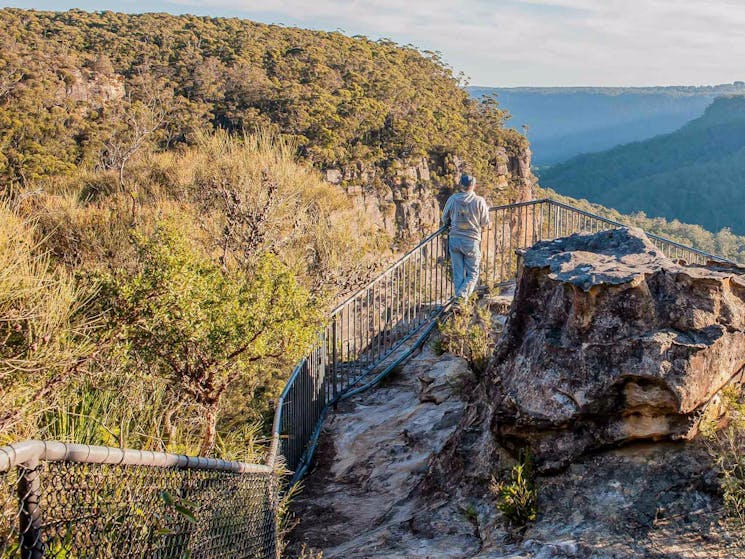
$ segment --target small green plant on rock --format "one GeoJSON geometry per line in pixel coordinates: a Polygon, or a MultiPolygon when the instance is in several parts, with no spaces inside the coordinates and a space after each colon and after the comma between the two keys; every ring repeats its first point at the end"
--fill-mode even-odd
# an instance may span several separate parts
{"type": "Polygon", "coordinates": [[[323,559],[323,552],[312,548],[308,548],[304,543],[302,546],[297,559],[323,559]]]}
{"type": "Polygon", "coordinates": [[[532,457],[529,452],[525,452],[521,461],[512,468],[509,481],[499,481],[493,476],[490,485],[490,491],[496,500],[497,507],[511,523],[517,526],[522,526],[535,520],[537,516],[537,491],[534,480],[532,457]]]}
{"type": "Polygon", "coordinates": [[[475,297],[471,297],[460,304],[453,314],[439,323],[441,338],[437,349],[446,352],[465,358],[476,372],[481,373],[485,370],[494,347],[494,341],[495,337],[492,325],[492,316],[488,306],[479,304],[475,297]]]}

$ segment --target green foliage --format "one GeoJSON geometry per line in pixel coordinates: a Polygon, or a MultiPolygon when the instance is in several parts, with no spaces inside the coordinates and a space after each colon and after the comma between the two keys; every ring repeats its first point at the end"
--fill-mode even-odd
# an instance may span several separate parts
{"type": "Polygon", "coordinates": [[[241,385],[251,394],[262,392],[275,393],[279,381],[277,368],[287,367],[308,348],[318,322],[314,301],[276,257],[267,254],[261,257],[250,273],[225,271],[190,246],[173,223],[161,222],[150,236],[135,234],[133,238],[137,252],[137,271],[123,270],[115,272],[104,284],[103,294],[111,301],[113,328],[117,329],[117,337],[131,361],[129,366],[166,380],[170,402],[192,401],[204,411],[203,435],[200,451],[203,456],[211,453],[216,443],[216,427],[223,395],[236,384],[241,385]]]}
{"type": "Polygon", "coordinates": [[[617,147],[605,152],[583,155],[540,172],[541,183],[569,196],[586,198],[626,213],[643,211],[670,219],[677,219],[696,224],[713,231],[729,227],[734,234],[745,234],[745,229],[741,217],[745,211],[745,192],[742,187],[742,178],[745,173],[745,95],[716,99],[702,116],[673,133],[617,147]]]}
{"type": "Polygon", "coordinates": [[[515,148],[525,140],[515,132],[501,130],[507,115],[491,100],[480,103],[470,98],[438,54],[360,37],[266,25],[243,20],[157,14],[130,15],[110,12],[88,13],[76,10],[55,13],[0,9],[0,22],[6,30],[0,54],[0,182],[13,189],[27,187],[31,180],[73,172],[77,167],[113,169],[120,174],[120,187],[133,187],[126,168],[133,154],[147,147],[163,149],[194,141],[195,134],[216,128],[242,133],[269,128],[294,139],[301,154],[319,167],[357,169],[359,165],[375,165],[380,176],[395,177],[396,163],[428,156],[435,176],[450,177],[455,170],[447,164],[455,154],[468,162],[484,187],[496,186],[497,147],[515,148]]]}
{"type": "Polygon", "coordinates": [[[745,263],[745,236],[736,236],[727,228],[723,229],[717,233],[711,233],[699,225],[694,225],[683,223],[676,219],[669,221],[661,217],[652,218],[648,217],[642,212],[626,215],[600,205],[591,203],[586,200],[578,200],[560,195],[550,189],[541,189],[544,196],[561,201],[626,225],[641,228],[646,231],[713,254],[724,256],[737,262],[745,263]]]}
{"type": "Polygon", "coordinates": [[[745,404],[742,400],[742,392],[740,388],[726,387],[720,395],[718,404],[710,408],[701,420],[699,429],[704,438],[708,450],[716,465],[719,472],[723,500],[730,522],[739,530],[745,529],[745,404]]]}
{"type": "Polygon", "coordinates": [[[508,481],[499,481],[493,476],[490,485],[490,491],[497,501],[497,507],[509,521],[518,526],[523,526],[529,522],[535,521],[537,517],[537,490],[533,479],[534,475],[533,469],[532,456],[529,452],[525,452],[522,461],[513,467],[508,481]]]}
{"type": "Polygon", "coordinates": [[[39,183],[43,190],[21,198],[0,219],[0,307],[7,316],[22,314],[29,320],[24,336],[15,330],[0,350],[13,349],[13,362],[0,363],[1,442],[31,437],[193,454],[198,453],[208,424],[215,425],[213,455],[256,462],[264,449],[273,403],[316,324],[316,318],[337,294],[351,289],[379,264],[389,242],[339,189],[322,182],[316,171],[298,163],[292,143],[267,133],[251,136],[195,134],[195,146],[158,153],[142,150],[127,166],[128,184],[136,184],[136,197],[118,188],[117,171],[83,171],[39,183]],[[159,343],[193,373],[211,359],[217,364],[260,319],[268,320],[267,330],[207,383],[178,381],[179,375],[158,353],[159,343]],[[206,404],[227,380],[231,380],[218,399],[215,413],[207,413],[206,404]],[[265,306],[275,296],[279,304],[265,306]]]}
{"type": "Polygon", "coordinates": [[[495,345],[497,333],[492,322],[492,316],[488,305],[480,303],[474,295],[469,300],[464,300],[454,311],[439,323],[440,338],[439,347],[441,351],[450,353],[467,359],[472,368],[478,372],[484,372],[495,345]]]}

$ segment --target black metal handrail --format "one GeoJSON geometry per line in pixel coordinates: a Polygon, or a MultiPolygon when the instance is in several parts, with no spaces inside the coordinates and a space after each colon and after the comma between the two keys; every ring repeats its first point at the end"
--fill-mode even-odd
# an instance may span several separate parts
{"type": "MultiPolygon", "coordinates": [[[[278,450],[297,479],[304,473],[311,459],[321,427],[330,407],[351,392],[359,392],[359,384],[425,327],[432,324],[451,301],[453,294],[449,273],[446,227],[441,227],[387,268],[368,284],[347,298],[330,313],[329,321],[319,334],[318,343],[295,368],[278,401],[273,429],[278,450]]],[[[541,199],[492,207],[490,211],[491,223],[482,236],[481,284],[493,288],[514,281],[518,263],[516,250],[526,248],[541,240],[550,240],[576,233],[601,231],[626,225],[552,199],[541,199]]],[[[731,262],[726,259],[653,234],[647,235],[666,256],[695,263],[704,263],[709,260],[731,262]]]]}

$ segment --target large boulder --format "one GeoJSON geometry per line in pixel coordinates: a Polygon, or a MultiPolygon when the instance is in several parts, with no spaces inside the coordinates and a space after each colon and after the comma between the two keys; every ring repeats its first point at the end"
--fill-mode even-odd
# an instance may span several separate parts
{"type": "Polygon", "coordinates": [[[745,361],[745,269],[720,264],[692,265],[667,259],[640,230],[617,229],[590,235],[577,235],[537,244],[523,253],[516,294],[503,337],[499,343],[483,384],[492,410],[491,430],[504,445],[530,446],[540,468],[548,470],[561,467],[588,450],[640,439],[677,439],[694,437],[700,413],[728,383],[740,383],[745,361]]]}

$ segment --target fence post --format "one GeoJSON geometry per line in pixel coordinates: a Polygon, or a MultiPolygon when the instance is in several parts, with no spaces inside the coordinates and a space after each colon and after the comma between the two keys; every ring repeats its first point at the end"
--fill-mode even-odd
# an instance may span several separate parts
{"type": "Polygon", "coordinates": [[[333,400],[336,401],[338,394],[338,370],[337,363],[338,365],[337,354],[337,325],[336,314],[332,320],[332,346],[331,361],[332,378],[333,400]]]}
{"type": "Polygon", "coordinates": [[[271,557],[271,559],[280,559],[281,546],[279,544],[279,525],[280,520],[279,515],[279,496],[278,479],[274,473],[270,473],[268,481],[267,494],[268,505],[265,509],[265,530],[267,538],[268,549],[266,549],[266,557],[271,557]]]}
{"type": "Polygon", "coordinates": [[[38,458],[18,466],[20,470],[17,490],[20,507],[19,519],[21,559],[42,559],[44,553],[42,537],[42,522],[40,501],[41,493],[41,485],[39,468],[40,464],[38,458]]]}

